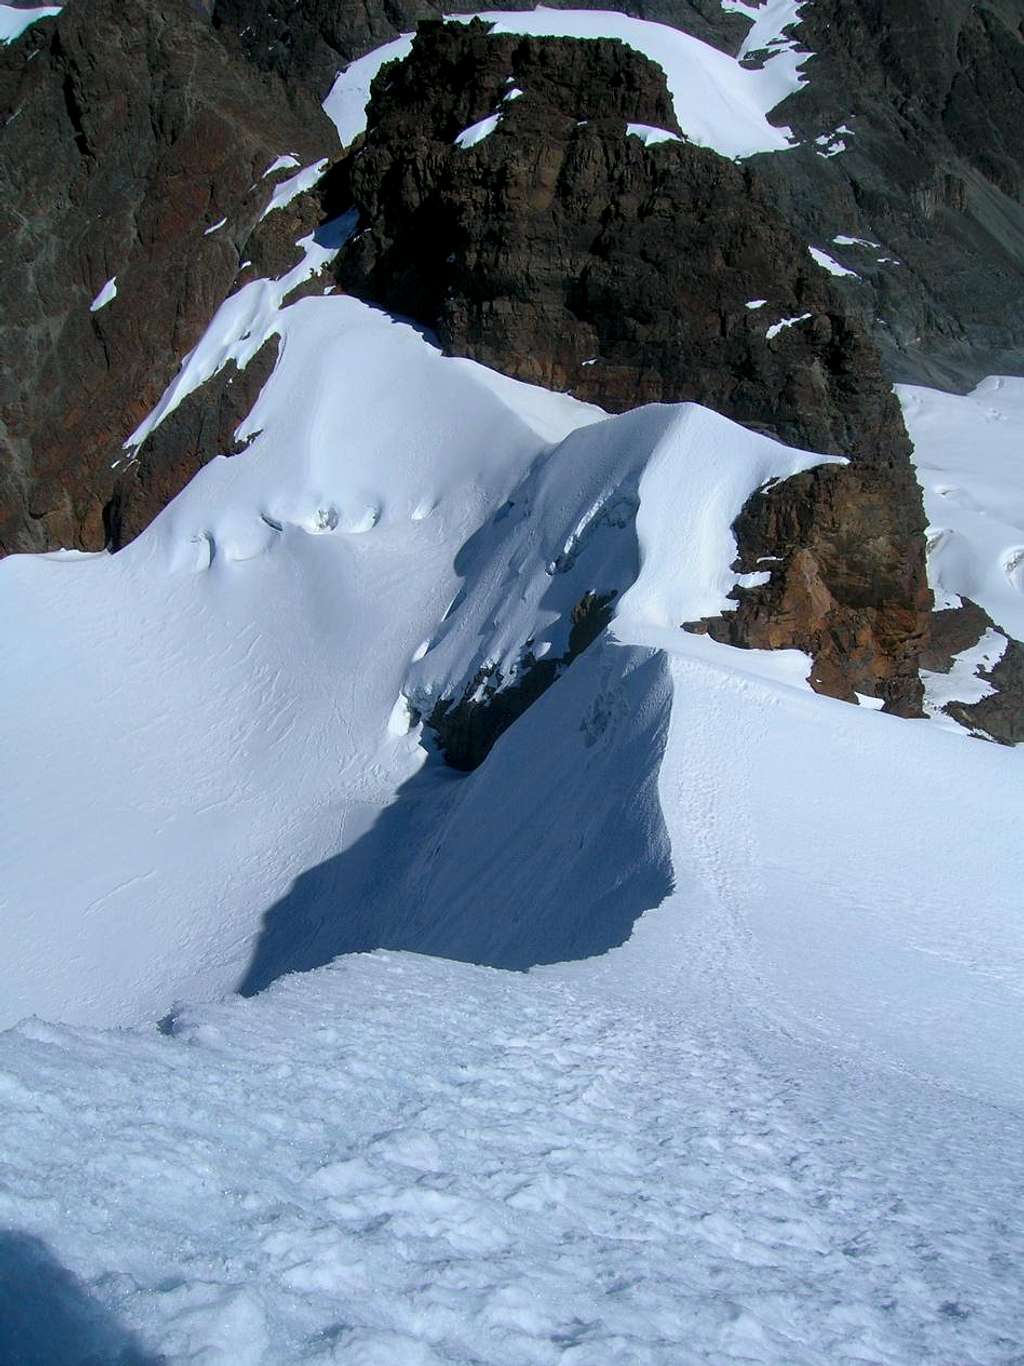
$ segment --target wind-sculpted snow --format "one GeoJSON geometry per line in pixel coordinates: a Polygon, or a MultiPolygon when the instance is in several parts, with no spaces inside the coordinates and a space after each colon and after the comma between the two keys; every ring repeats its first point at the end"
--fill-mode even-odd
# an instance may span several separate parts
{"type": "MultiPolygon", "coordinates": [[[[566,656],[580,612],[590,600],[613,605],[629,590],[624,610],[672,628],[729,610],[732,590],[745,580],[730,567],[738,554],[731,523],[752,493],[764,485],[829,461],[826,457],[797,451],[746,430],[698,405],[651,405],[570,434],[557,449],[542,456],[496,514],[461,551],[456,567],[464,582],[441,627],[411,669],[406,691],[416,711],[427,715],[441,702],[458,699],[480,676],[491,675],[499,689],[538,661],[566,656]],[[643,526],[647,552],[643,584],[634,587],[639,565],[638,528],[643,526]]],[[[801,655],[804,678],[810,665],[801,655]]]]}
{"type": "Polygon", "coordinates": [[[11,706],[12,836],[4,851],[13,944],[1,1017],[9,1022],[30,1011],[98,1024],[160,1016],[177,996],[262,987],[279,972],[322,964],[341,951],[385,944],[516,967],[605,951],[671,886],[671,862],[653,793],[667,712],[655,669],[615,652],[564,736],[560,719],[543,722],[573,744],[542,743],[552,762],[539,777],[528,752],[537,717],[518,739],[525,808],[543,791],[562,818],[507,842],[508,758],[468,787],[437,792],[408,710],[464,684],[486,660],[503,664],[527,648],[561,650],[587,593],[621,594],[635,578],[637,483],[648,464],[678,471],[670,493],[661,492],[662,580],[686,586],[669,597],[679,622],[727,606],[736,546],[729,527],[754,488],[819,462],[695,408],[653,408],[607,420],[599,410],[439,354],[416,330],[349,298],[313,297],[282,308],[291,290],[313,278],[356,226],[349,215],[302,242],[303,260],[283,278],[250,283],[223,305],[155,409],[127,443],[132,452],[178,404],[230,360],[244,366],[272,333],[281,340],[278,367],[236,436],[251,443],[243,458],[213,460],[142,537],[119,556],[12,558],[0,572],[17,643],[2,662],[11,706]],[[601,861],[584,842],[572,857],[555,857],[571,830],[603,827],[601,861]],[[425,883],[421,848],[437,840],[435,825],[451,832],[425,883]],[[633,731],[605,727],[608,712],[634,716],[633,731]],[[591,811],[593,790],[621,795],[591,811]]]}
{"type": "MultiPolygon", "coordinates": [[[[664,70],[680,128],[689,139],[733,159],[788,149],[794,143],[789,130],[769,123],[768,113],[805,81],[800,70],[809,54],[800,52],[782,32],[797,20],[800,5],[784,0],[758,18],[750,39],[757,44],[741,57],[758,53],[762,66],[751,67],[692,36],[665,25],[611,11],[536,8],[524,11],[486,11],[475,15],[450,15],[458,23],[477,17],[493,25],[496,33],[578,38],[614,38],[649,57],[664,70]]],[[[371,82],[387,61],[405,60],[411,49],[413,35],[405,34],[352,63],[338,78],[323,107],[335,124],[342,144],[348,146],[364,129],[371,82]]],[[[733,7],[752,18],[760,13],[738,2],[733,7]]]]}
{"type": "Polygon", "coordinates": [[[955,605],[965,596],[980,604],[1001,627],[1024,641],[1024,379],[993,376],[984,381],[965,397],[912,386],[899,386],[898,391],[915,449],[915,461],[929,519],[929,573],[938,606],[955,605]]]}
{"type": "Polygon", "coordinates": [[[270,909],[241,989],[246,995],[261,990],[283,973],[320,966],[341,954],[379,946],[408,949],[510,969],[597,955],[627,940],[638,917],[667,898],[673,885],[671,853],[659,802],[658,781],[671,703],[671,687],[662,654],[599,641],[519,719],[480,768],[462,778],[433,763],[406,783],[368,831],[336,857],[302,875],[282,901],[270,909]]]}
{"type": "Polygon", "coordinates": [[[265,908],[283,897],[293,879],[355,841],[423,760],[415,735],[395,735],[388,726],[414,652],[439,621],[457,589],[454,555],[541,451],[578,425],[603,417],[594,409],[441,356],[414,330],[347,298],[308,298],[272,316],[283,337],[280,361],[247,426],[256,436],[243,458],[215,459],[139,540],[118,555],[10,557],[0,565],[0,593],[11,642],[1,658],[4,742],[10,779],[2,840],[5,960],[0,1015],[5,1023],[31,1012],[100,1024],[159,1016],[181,993],[209,994],[232,988],[245,973],[265,908]]]}

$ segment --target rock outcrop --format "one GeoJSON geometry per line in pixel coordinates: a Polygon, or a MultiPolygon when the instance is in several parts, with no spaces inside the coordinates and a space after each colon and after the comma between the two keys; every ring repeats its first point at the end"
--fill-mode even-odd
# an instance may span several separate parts
{"type": "Polygon", "coordinates": [[[343,286],[431,325],[445,350],[618,411],[650,401],[697,401],[797,446],[848,457],[849,468],[823,470],[763,494],[738,523],[743,570],[772,559],[772,584],[743,592],[734,614],[698,627],[738,645],[803,648],[815,656],[814,686],[852,701],[855,691],[883,698],[890,711],[919,714],[917,659],[931,603],[924,572],[923,514],[905,429],[875,349],[806,248],[775,210],[756,173],[679,137],[661,70],[622,43],[499,37],[478,21],[468,25],[423,24],[409,61],[381,73],[374,87],[366,139],[350,158],[350,190],[367,226],[341,255],[335,269],[343,286]],[[627,123],[654,126],[676,136],[651,146],[627,133],[627,123]],[[464,130],[497,113],[496,127],[479,142],[458,145],[464,130]]]}
{"type": "MultiPolygon", "coordinates": [[[[156,7],[141,0],[73,0],[56,24],[43,22],[0,53],[0,92],[7,118],[0,132],[0,226],[6,249],[0,293],[0,552],[68,547],[102,549],[114,525],[142,528],[218,448],[195,449],[194,434],[175,452],[165,436],[160,470],[120,478],[111,468],[125,439],[152,407],[234,283],[275,179],[261,179],[273,159],[283,152],[311,162],[329,145],[333,132],[315,101],[286,98],[281,84],[229,52],[188,0],[167,0],[156,7]],[[93,313],[89,305],[116,276],[116,298],[93,313]]],[[[200,424],[211,437],[223,402],[215,394],[200,424]]]]}

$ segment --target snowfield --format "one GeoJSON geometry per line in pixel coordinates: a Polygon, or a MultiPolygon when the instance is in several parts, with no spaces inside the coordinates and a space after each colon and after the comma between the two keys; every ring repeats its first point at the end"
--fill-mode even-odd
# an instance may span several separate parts
{"type": "Polygon", "coordinates": [[[971,394],[960,396],[913,386],[898,386],[907,426],[916,447],[915,459],[930,524],[928,531],[930,579],[938,605],[957,605],[963,595],[980,604],[998,624],[1018,639],[1024,639],[1024,379],[994,376],[983,381],[971,394]]]}
{"type": "Polygon", "coordinates": [[[77,1028],[30,1019],[1,1035],[0,1361],[281,1366],[286,1363],[636,1363],[1012,1363],[1018,1356],[1024,952],[1019,753],[813,695],[802,655],[734,651],[678,629],[680,618],[719,607],[732,581],[730,520],[752,486],[815,461],[695,407],[645,409],[618,418],[438,355],[418,332],[352,300],[325,296],[281,310],[282,359],[246,426],[260,433],[244,456],[215,462],[120,556],[11,557],[0,568],[11,645],[3,658],[8,786],[4,849],[4,1014],[83,1022],[77,1028]],[[561,649],[567,608],[583,585],[620,589],[611,625],[467,776],[426,760],[407,696],[472,674],[482,656],[514,664],[524,631],[561,649]],[[590,955],[523,974],[447,961],[458,956],[515,967],[590,955]],[[196,1005],[240,985],[261,995],[196,1005]]]}
{"type": "Polygon", "coordinates": [[[714,968],[716,919],[694,888],[684,914],[654,917],[627,949],[588,963],[518,975],[401,954],[349,958],[311,975],[284,980],[263,997],[181,1012],[167,1037],[152,1029],[111,1034],[28,1023],[1,1041],[5,1140],[0,1243],[0,1359],[30,1366],[80,1361],[255,1366],[482,1362],[499,1366],[727,1363],[1009,1363],[1019,1358],[1022,1158],[1018,1114],[854,1054],[802,1039],[747,998],[750,982],[714,968]]]}

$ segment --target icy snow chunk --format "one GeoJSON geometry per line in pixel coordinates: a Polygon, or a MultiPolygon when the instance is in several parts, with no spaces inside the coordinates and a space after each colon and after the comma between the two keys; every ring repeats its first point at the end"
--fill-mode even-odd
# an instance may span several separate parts
{"type": "Polygon", "coordinates": [[[847,150],[847,144],[844,137],[853,136],[853,131],[845,125],[840,125],[833,132],[823,134],[815,138],[816,147],[820,156],[827,158],[833,157],[847,150]]]}
{"type": "Polygon", "coordinates": [[[834,276],[839,277],[844,276],[859,279],[857,272],[845,267],[826,252],[813,246],[809,246],[808,251],[817,264],[834,276]]]}
{"type": "Polygon", "coordinates": [[[115,276],[106,282],[90,305],[90,311],[94,313],[99,311],[113,301],[117,294],[117,277],[115,276]]]}
{"type": "Polygon", "coordinates": [[[279,170],[288,169],[296,169],[300,168],[301,164],[298,158],[293,154],[284,154],[276,158],[268,167],[264,172],[261,178],[265,179],[279,170]]]}
{"type": "MultiPolygon", "coordinates": [[[[789,149],[793,141],[790,130],[769,123],[767,113],[806,81],[801,69],[810,54],[800,52],[783,31],[798,18],[800,3],[770,4],[764,14],[734,0],[733,5],[756,19],[756,45],[764,60],[759,68],[741,65],[742,58],[754,52],[746,48],[739,60],[666,25],[607,11],[537,9],[519,12],[485,11],[478,15],[499,33],[580,38],[615,38],[647,56],[664,70],[679,126],[690,140],[733,158],[789,149]]],[[[365,130],[369,88],[378,71],[389,61],[403,60],[412,48],[412,34],[406,34],[350,64],[337,78],[323,105],[345,146],[365,130]]],[[[473,15],[450,15],[450,19],[467,23],[473,15]]]]}
{"type": "Polygon", "coordinates": [[[767,304],[767,299],[754,299],[746,302],[745,307],[749,310],[753,311],[758,310],[767,304]]]}
{"type": "MultiPolygon", "coordinates": [[[[463,130],[454,140],[454,145],[464,149],[474,146],[485,139],[497,128],[502,116],[502,110],[500,109],[463,130]]],[[[518,88],[514,87],[503,96],[501,103],[503,105],[522,97],[524,92],[518,88]]],[[[510,83],[514,78],[508,77],[510,83]]]]}
{"type": "Polygon", "coordinates": [[[314,187],[322,177],[328,165],[328,158],[322,158],[276,186],[269,202],[260,217],[260,222],[271,213],[286,206],[300,194],[314,187]]]}
{"type": "Polygon", "coordinates": [[[768,328],[765,334],[767,340],[771,341],[784,330],[811,319],[812,313],[808,312],[797,316],[783,319],[772,325],[768,328]]]}
{"type": "Polygon", "coordinates": [[[212,225],[204,231],[204,236],[211,236],[225,226],[228,218],[224,217],[216,223],[212,225]]]}
{"type": "Polygon", "coordinates": [[[664,129],[640,123],[627,123],[626,128],[627,135],[639,138],[644,145],[648,147],[665,142],[679,142],[683,140],[676,134],[664,129]]]}
{"type": "Polygon", "coordinates": [[[861,246],[867,248],[878,248],[880,244],[871,240],[862,238],[843,235],[836,235],[832,240],[834,244],[842,246],[861,246]]]}
{"type": "Polygon", "coordinates": [[[50,6],[24,9],[0,3],[0,43],[9,44],[22,35],[31,25],[44,18],[58,16],[61,12],[63,6],[50,6]]]}
{"type": "Polygon", "coordinates": [[[855,693],[859,706],[873,710],[881,710],[885,704],[885,698],[875,697],[860,693],[855,693]]]}
{"type": "Polygon", "coordinates": [[[467,149],[478,144],[488,137],[497,127],[501,119],[501,114],[499,112],[485,117],[462,131],[454,140],[454,145],[462,149],[467,149]]]}
{"type": "Polygon", "coordinates": [[[396,701],[388,720],[387,727],[389,734],[398,737],[408,734],[413,725],[413,712],[408,698],[401,694],[396,701]]]}

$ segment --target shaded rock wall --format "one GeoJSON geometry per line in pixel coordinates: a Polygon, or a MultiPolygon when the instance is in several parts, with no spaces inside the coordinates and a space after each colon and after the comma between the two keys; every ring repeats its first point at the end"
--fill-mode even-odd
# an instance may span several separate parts
{"type": "Polygon", "coordinates": [[[783,156],[755,159],[785,217],[804,239],[825,247],[837,233],[878,241],[880,250],[856,247],[836,253],[863,278],[838,284],[850,309],[858,312],[881,349],[891,379],[968,390],[988,373],[1024,373],[1024,137],[1024,0],[855,0],[818,0],[804,7],[797,35],[813,54],[806,65],[807,85],[775,111],[807,144],[783,156]],[[812,140],[843,125],[852,130],[840,155],[824,158],[812,140]]]}
{"type": "MultiPolygon", "coordinates": [[[[490,6],[470,0],[455,0],[451,3],[432,3],[428,0],[389,0],[382,4],[369,0],[356,0],[341,4],[334,0],[213,0],[212,15],[215,27],[235,36],[249,59],[261,68],[279,73],[293,83],[303,84],[322,99],[328,92],[338,71],[370,50],[415,27],[421,19],[440,19],[447,13],[473,13],[482,9],[522,10],[534,8],[533,0],[511,0],[490,6]]],[[[727,51],[735,51],[748,25],[743,16],[722,10],[718,0],[629,0],[615,7],[631,15],[669,24],[727,51]]],[[[603,0],[587,4],[577,0],[552,0],[549,8],[608,8],[603,0]]]]}

